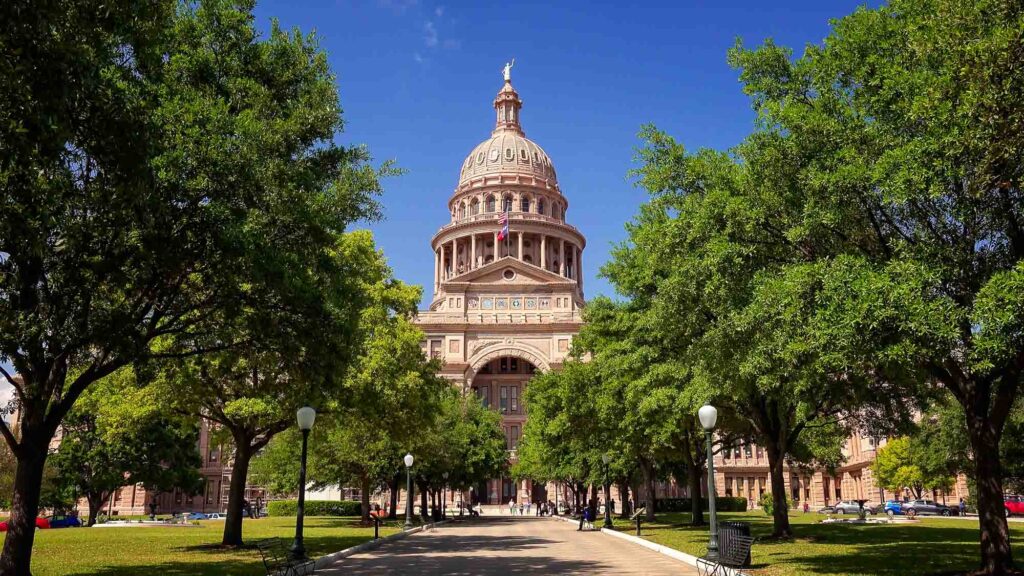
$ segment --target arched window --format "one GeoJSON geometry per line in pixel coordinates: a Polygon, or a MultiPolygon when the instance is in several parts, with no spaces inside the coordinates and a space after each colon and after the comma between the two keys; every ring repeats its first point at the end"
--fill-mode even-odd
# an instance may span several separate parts
{"type": "Polygon", "coordinates": [[[512,211],[513,201],[511,195],[505,195],[503,198],[503,211],[508,212],[512,211]]]}
{"type": "Polygon", "coordinates": [[[461,202],[459,207],[458,216],[460,220],[465,218],[466,214],[466,206],[465,202],[461,202]]]}
{"type": "Polygon", "coordinates": [[[487,212],[495,212],[495,197],[492,195],[488,195],[486,198],[486,208],[485,208],[487,212]]]}
{"type": "Polygon", "coordinates": [[[551,215],[552,217],[557,219],[559,217],[559,213],[560,207],[558,203],[553,203],[552,206],[552,211],[551,215]]]}
{"type": "Polygon", "coordinates": [[[473,217],[479,213],[479,202],[477,198],[472,198],[470,206],[470,213],[473,217]]]}
{"type": "Polygon", "coordinates": [[[520,198],[520,205],[521,203],[520,210],[523,212],[530,212],[530,201],[529,197],[525,195],[520,198]]]}
{"type": "Polygon", "coordinates": [[[537,213],[540,214],[545,214],[545,210],[544,199],[542,198],[538,198],[537,203],[537,213]]]}

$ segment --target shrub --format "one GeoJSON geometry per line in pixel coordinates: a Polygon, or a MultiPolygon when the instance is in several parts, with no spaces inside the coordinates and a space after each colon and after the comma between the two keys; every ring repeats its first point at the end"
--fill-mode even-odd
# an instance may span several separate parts
{"type": "MultiPolygon", "coordinates": [[[[774,507],[773,496],[772,492],[764,492],[759,499],[759,505],[765,513],[767,515],[772,515],[774,507]]],[[[788,495],[786,497],[786,509],[792,508],[792,504],[788,495]]]]}
{"type": "MultiPolygon", "coordinates": [[[[663,498],[656,500],[656,512],[689,512],[692,506],[690,498],[663,498]]],[[[716,496],[716,511],[727,512],[745,512],[747,509],[747,502],[745,498],[716,496]]],[[[707,498],[702,498],[702,504],[705,511],[709,510],[709,503],[707,498]]]]}
{"type": "MultiPolygon", "coordinates": [[[[314,500],[305,502],[305,515],[310,516],[359,516],[361,512],[361,503],[357,501],[321,501],[314,500]]],[[[282,517],[293,516],[297,515],[297,500],[280,500],[268,502],[268,515],[282,517]]]]}

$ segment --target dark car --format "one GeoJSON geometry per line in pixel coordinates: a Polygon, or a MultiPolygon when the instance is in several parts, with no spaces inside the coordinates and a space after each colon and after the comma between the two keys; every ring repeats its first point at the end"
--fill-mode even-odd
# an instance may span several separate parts
{"type": "Polygon", "coordinates": [[[936,501],[925,499],[917,499],[904,503],[902,507],[904,514],[912,518],[918,515],[933,515],[950,516],[952,513],[951,508],[945,505],[934,502],[936,501]]]}
{"type": "Polygon", "coordinates": [[[78,517],[74,516],[54,515],[47,518],[50,528],[56,529],[60,528],[81,527],[81,523],[78,517]]]}

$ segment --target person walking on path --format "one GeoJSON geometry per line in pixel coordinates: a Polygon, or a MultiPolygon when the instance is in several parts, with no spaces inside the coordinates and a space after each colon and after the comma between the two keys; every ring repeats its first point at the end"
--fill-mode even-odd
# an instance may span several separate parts
{"type": "Polygon", "coordinates": [[[508,506],[509,506],[509,508],[510,516],[514,516],[515,512],[515,503],[514,499],[510,498],[508,506]]]}
{"type": "Polygon", "coordinates": [[[966,516],[966,504],[963,498],[960,498],[959,503],[959,515],[962,517],[966,516]]]}
{"type": "Polygon", "coordinates": [[[526,503],[526,514],[527,516],[530,515],[531,511],[532,501],[529,501],[529,499],[526,503]]]}
{"type": "Polygon", "coordinates": [[[524,511],[524,505],[521,501],[521,503],[519,503],[518,510],[520,516],[522,516],[524,511]]]}

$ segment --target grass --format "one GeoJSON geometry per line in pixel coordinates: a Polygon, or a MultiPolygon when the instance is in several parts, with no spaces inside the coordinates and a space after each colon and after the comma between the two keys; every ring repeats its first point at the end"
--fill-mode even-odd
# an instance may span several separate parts
{"type": "MultiPolygon", "coordinates": [[[[32,571],[35,576],[137,576],[143,574],[166,576],[262,576],[264,572],[258,550],[219,547],[224,521],[199,521],[200,527],[112,528],[75,528],[37,531],[33,556],[32,571]]],[[[360,526],[358,518],[306,517],[304,525],[304,541],[309,557],[316,557],[357,545],[372,538],[373,528],[360,526]]],[[[294,536],[295,519],[270,517],[257,520],[244,520],[243,535],[247,542],[270,537],[281,537],[289,546],[294,536]]],[[[380,527],[382,536],[400,531],[400,522],[387,522],[380,527]]]]}
{"type": "MultiPolygon", "coordinates": [[[[811,575],[848,576],[878,575],[895,576],[913,576],[962,574],[977,569],[979,561],[979,529],[976,519],[966,520],[928,518],[911,524],[872,525],[820,524],[824,516],[818,514],[791,513],[790,518],[794,533],[794,539],[775,541],[770,539],[772,519],[759,510],[743,513],[719,513],[719,520],[737,520],[750,523],[752,535],[758,538],[753,547],[751,573],[757,576],[806,576],[811,575]]],[[[656,522],[643,524],[643,538],[697,556],[705,555],[709,528],[687,526],[691,516],[687,513],[660,514],[656,522]]],[[[1011,538],[1016,543],[1024,540],[1024,525],[1010,522],[1011,538]]],[[[630,533],[636,527],[619,520],[615,528],[630,533]]],[[[1024,545],[1013,545],[1015,558],[1024,558],[1024,545]]]]}

